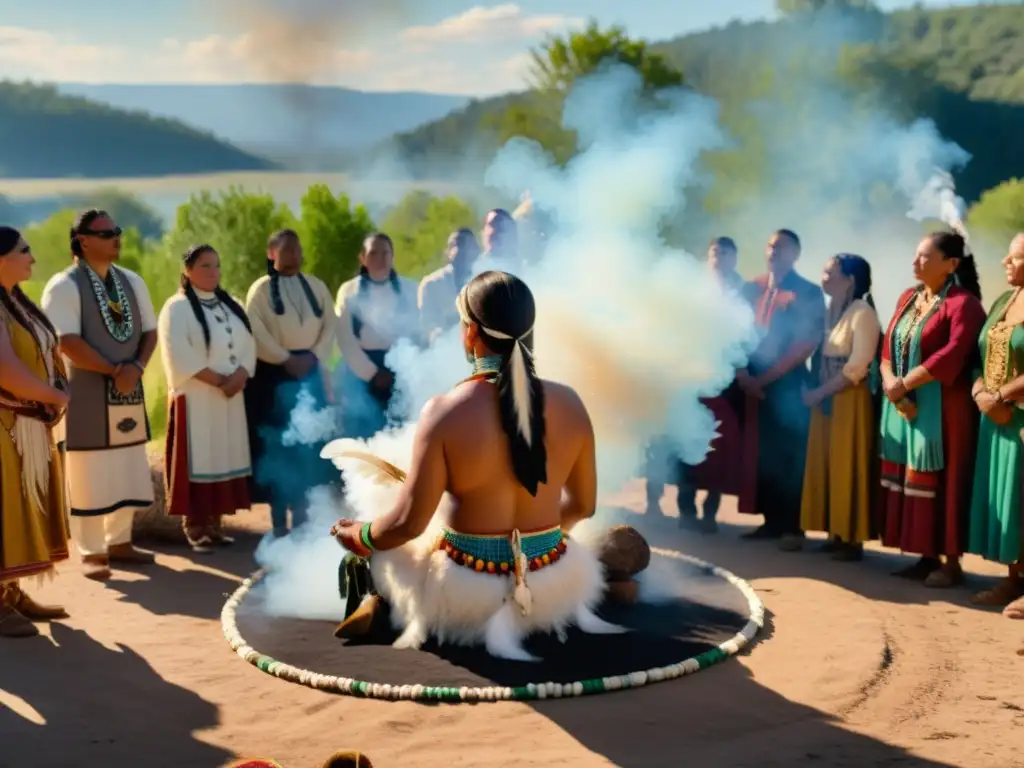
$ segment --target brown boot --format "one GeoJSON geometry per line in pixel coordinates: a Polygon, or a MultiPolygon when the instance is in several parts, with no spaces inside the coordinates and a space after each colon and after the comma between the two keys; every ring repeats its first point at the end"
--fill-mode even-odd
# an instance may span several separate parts
{"type": "Polygon", "coordinates": [[[9,638],[17,638],[34,637],[39,635],[39,630],[31,621],[20,613],[14,607],[4,607],[0,609],[0,637],[9,638]]]}
{"type": "Polygon", "coordinates": [[[377,612],[383,604],[380,596],[371,594],[366,596],[355,611],[336,627],[335,636],[341,639],[349,639],[367,635],[370,631],[377,612]]]}
{"type": "Polygon", "coordinates": [[[83,575],[87,578],[97,581],[106,581],[112,576],[109,564],[109,558],[105,555],[86,555],[82,557],[83,565],[83,575]]]}
{"type": "Polygon", "coordinates": [[[108,550],[109,561],[113,563],[129,564],[140,565],[151,564],[155,562],[155,557],[154,553],[135,548],[131,542],[127,543],[110,546],[108,550]]]}
{"type": "Polygon", "coordinates": [[[46,621],[69,618],[68,614],[62,606],[50,606],[38,604],[19,587],[19,594],[13,605],[14,609],[28,619],[34,621],[46,621]]]}

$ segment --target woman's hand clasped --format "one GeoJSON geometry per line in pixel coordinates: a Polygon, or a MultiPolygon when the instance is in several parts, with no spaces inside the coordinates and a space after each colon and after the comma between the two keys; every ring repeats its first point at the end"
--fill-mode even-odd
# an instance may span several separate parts
{"type": "Polygon", "coordinates": [[[1003,426],[1007,424],[1012,420],[1013,412],[1013,406],[1005,402],[994,393],[982,391],[975,396],[975,402],[980,412],[997,425],[1003,426]]]}
{"type": "Polygon", "coordinates": [[[907,396],[909,392],[905,386],[902,378],[894,378],[884,385],[884,394],[892,403],[897,404],[907,396]]]}
{"type": "Polygon", "coordinates": [[[227,398],[232,398],[244,389],[248,380],[248,373],[244,368],[238,367],[230,376],[226,377],[224,381],[220,386],[221,390],[227,398]]]}

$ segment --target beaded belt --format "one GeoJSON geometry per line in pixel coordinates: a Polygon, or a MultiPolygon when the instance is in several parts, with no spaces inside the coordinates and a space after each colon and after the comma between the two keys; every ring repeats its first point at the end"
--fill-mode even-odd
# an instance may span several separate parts
{"type": "MultiPolygon", "coordinates": [[[[478,535],[464,534],[446,529],[439,540],[437,549],[444,551],[456,563],[476,571],[499,575],[508,575],[514,572],[514,559],[511,536],[499,535],[478,535]]],[[[521,535],[522,552],[527,558],[529,570],[536,571],[557,561],[566,550],[568,537],[561,528],[553,528],[548,530],[521,535]]]]}

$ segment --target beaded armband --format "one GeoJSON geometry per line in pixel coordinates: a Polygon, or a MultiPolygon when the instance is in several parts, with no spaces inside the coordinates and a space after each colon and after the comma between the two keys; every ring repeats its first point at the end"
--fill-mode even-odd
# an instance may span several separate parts
{"type": "Polygon", "coordinates": [[[372,541],[371,534],[371,523],[368,522],[363,525],[360,530],[360,539],[363,544],[371,553],[375,551],[375,547],[372,541]]]}

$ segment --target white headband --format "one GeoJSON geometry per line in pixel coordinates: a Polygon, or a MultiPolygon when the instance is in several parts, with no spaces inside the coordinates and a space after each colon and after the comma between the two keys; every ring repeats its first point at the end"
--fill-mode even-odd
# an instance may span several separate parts
{"type": "Polygon", "coordinates": [[[532,354],[523,341],[533,330],[533,326],[517,337],[488,328],[470,317],[465,298],[465,289],[458,294],[456,302],[457,311],[463,323],[477,325],[482,333],[495,339],[515,342],[509,360],[511,379],[513,402],[518,428],[528,446],[532,446],[531,402],[532,396],[526,363],[526,356],[532,354]]]}

